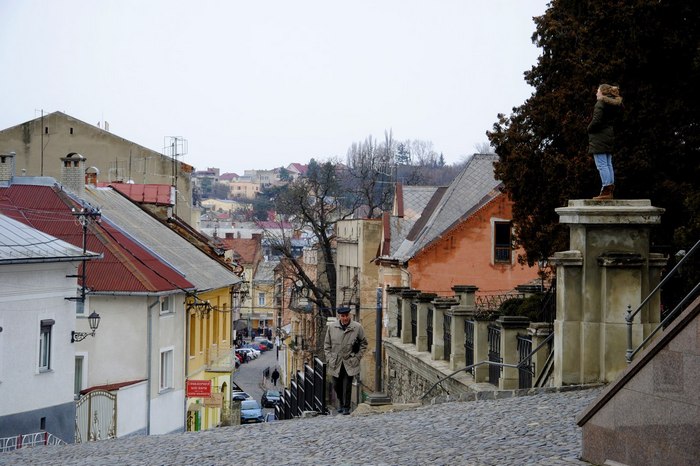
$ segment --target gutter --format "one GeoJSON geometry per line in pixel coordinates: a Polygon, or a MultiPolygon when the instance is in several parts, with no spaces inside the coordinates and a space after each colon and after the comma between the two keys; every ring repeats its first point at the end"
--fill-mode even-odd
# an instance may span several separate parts
{"type": "Polygon", "coordinates": [[[146,354],[147,360],[147,424],[146,428],[147,430],[146,434],[150,436],[151,416],[151,399],[152,377],[152,359],[151,355],[152,347],[152,332],[151,313],[152,309],[160,303],[159,298],[156,298],[155,302],[147,307],[147,350],[146,354]]]}
{"type": "Polygon", "coordinates": [[[69,262],[98,259],[103,259],[103,255],[102,253],[98,255],[84,255],[67,257],[63,256],[59,257],[33,258],[9,259],[0,259],[0,265],[11,264],[19,264],[46,263],[69,262]]]}

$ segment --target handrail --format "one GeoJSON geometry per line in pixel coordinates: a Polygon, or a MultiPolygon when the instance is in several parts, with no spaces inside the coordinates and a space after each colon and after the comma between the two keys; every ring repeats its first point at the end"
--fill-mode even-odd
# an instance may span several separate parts
{"type": "Polygon", "coordinates": [[[514,364],[500,363],[486,360],[473,364],[467,366],[463,368],[459,369],[444,377],[439,379],[436,383],[432,385],[428,391],[420,397],[420,400],[424,400],[433,389],[444,381],[463,371],[468,371],[476,367],[479,367],[483,365],[494,365],[496,366],[520,369],[525,365],[532,356],[554,337],[554,333],[551,333],[533,350],[520,362],[516,365],[514,364]]]}
{"type": "Polygon", "coordinates": [[[637,348],[633,349],[632,337],[633,321],[634,318],[652,297],[673,275],[680,267],[696,250],[700,249],[700,240],[698,240],[692,248],[681,259],[664,278],[649,294],[641,303],[634,312],[631,309],[631,305],[628,306],[625,317],[627,328],[627,344],[626,359],[629,364],[635,354],[640,351],[649,340],[654,335],[669,321],[673,318],[678,311],[700,287],[700,282],[694,288],[664,319],[652,332],[649,336],[647,336],[637,348]]]}

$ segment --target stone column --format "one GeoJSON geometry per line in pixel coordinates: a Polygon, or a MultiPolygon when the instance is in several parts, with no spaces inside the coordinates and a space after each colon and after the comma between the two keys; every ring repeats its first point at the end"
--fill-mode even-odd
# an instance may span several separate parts
{"type": "Polygon", "coordinates": [[[416,350],[420,352],[424,352],[428,351],[428,341],[427,330],[428,324],[427,320],[428,316],[428,308],[431,304],[432,300],[436,298],[438,294],[432,293],[420,293],[417,297],[417,327],[416,350]]]}
{"type": "MultiPolygon", "coordinates": [[[[626,366],[625,356],[626,334],[621,331],[625,324],[624,313],[629,304],[634,310],[651,291],[650,285],[656,279],[662,259],[649,253],[649,237],[651,226],[659,223],[664,209],[653,207],[649,200],[616,200],[610,201],[570,200],[568,206],[556,209],[561,222],[570,226],[570,250],[556,253],[552,259],[557,266],[557,316],[555,322],[555,385],[608,382],[614,379],[626,366]]],[[[652,321],[657,311],[653,309],[638,315],[634,344],[639,344],[647,328],[653,327],[652,321]]]]}
{"type": "Polygon", "coordinates": [[[402,300],[401,313],[402,324],[401,333],[401,342],[407,344],[412,343],[411,324],[411,305],[420,292],[419,290],[408,289],[408,290],[402,291],[400,295],[402,300]]]}
{"type": "Polygon", "coordinates": [[[451,322],[451,333],[452,339],[451,352],[449,366],[452,371],[466,366],[465,349],[465,334],[464,327],[466,318],[473,318],[476,309],[475,304],[475,292],[479,289],[475,286],[469,285],[457,285],[452,287],[452,289],[459,300],[458,304],[445,312],[452,317],[451,322]]]}
{"type": "MultiPolygon", "coordinates": [[[[523,333],[530,323],[527,317],[520,316],[501,316],[496,320],[501,329],[501,356],[503,364],[517,365],[519,362],[519,354],[517,346],[517,337],[519,333],[523,333]]],[[[517,389],[519,385],[519,370],[513,367],[503,367],[502,373],[499,379],[499,389],[504,390],[517,389]]]]}
{"type": "MultiPolygon", "coordinates": [[[[489,348],[488,339],[488,326],[492,318],[486,316],[473,315],[474,325],[474,363],[476,364],[488,360],[488,352],[489,348]]],[[[475,383],[476,382],[488,382],[489,378],[489,365],[481,365],[474,368],[473,373],[475,383]]]]}
{"type": "Polygon", "coordinates": [[[452,307],[452,301],[446,301],[442,298],[438,298],[433,301],[433,343],[431,353],[433,360],[444,360],[444,313],[452,307]]]}
{"type": "MultiPolygon", "coordinates": [[[[544,322],[532,322],[527,330],[532,339],[532,349],[534,350],[538,348],[552,332],[553,328],[551,324],[544,322]]],[[[534,367],[533,384],[540,376],[544,368],[549,353],[547,344],[545,346],[539,349],[532,357],[532,363],[534,367]]]]}
{"type": "Polygon", "coordinates": [[[387,288],[386,307],[383,318],[384,322],[383,324],[387,331],[387,336],[392,337],[396,337],[398,333],[397,328],[397,317],[401,311],[399,308],[399,301],[401,292],[408,289],[407,287],[393,287],[389,286],[387,288]]]}

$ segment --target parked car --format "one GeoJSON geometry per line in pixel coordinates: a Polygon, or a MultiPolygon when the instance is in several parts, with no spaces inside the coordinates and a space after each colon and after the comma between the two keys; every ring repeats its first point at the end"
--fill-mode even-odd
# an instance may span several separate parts
{"type": "Polygon", "coordinates": [[[255,342],[251,342],[244,345],[244,347],[254,349],[260,352],[268,351],[267,350],[267,346],[255,342]]]}
{"type": "Polygon", "coordinates": [[[252,399],[248,393],[241,391],[233,391],[232,394],[231,399],[241,401],[248,400],[252,399]]]}
{"type": "Polygon", "coordinates": [[[274,347],[274,343],[266,338],[264,337],[255,337],[254,342],[260,344],[258,345],[263,345],[267,347],[268,350],[273,348],[274,347]]]}
{"type": "Polygon", "coordinates": [[[257,352],[258,356],[264,351],[267,351],[267,349],[262,349],[261,346],[256,343],[247,343],[242,347],[245,348],[251,349],[257,352]]]}
{"type": "Polygon", "coordinates": [[[266,390],[263,394],[261,399],[261,403],[264,408],[272,407],[273,408],[281,402],[281,395],[280,391],[276,390],[266,390]]]}
{"type": "Polygon", "coordinates": [[[260,351],[248,347],[245,347],[237,349],[237,351],[241,351],[247,353],[249,357],[249,360],[254,359],[260,356],[260,351]]]}
{"type": "Polygon", "coordinates": [[[264,420],[262,409],[259,403],[255,400],[249,399],[241,402],[241,423],[254,422],[263,422],[264,420]]]}

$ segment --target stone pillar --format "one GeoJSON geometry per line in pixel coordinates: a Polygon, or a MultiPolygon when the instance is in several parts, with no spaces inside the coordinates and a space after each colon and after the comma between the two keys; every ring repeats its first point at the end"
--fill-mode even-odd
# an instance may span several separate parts
{"type": "Polygon", "coordinates": [[[452,289],[459,300],[458,304],[445,312],[452,317],[451,322],[451,333],[452,339],[451,352],[449,366],[452,371],[466,366],[465,349],[465,336],[464,325],[467,318],[473,318],[476,310],[475,303],[475,292],[479,289],[475,286],[469,285],[457,285],[452,287],[452,289]]]}
{"type": "Polygon", "coordinates": [[[431,354],[433,360],[444,360],[444,313],[452,307],[452,301],[446,301],[442,298],[438,298],[433,301],[433,342],[431,354]]]}
{"type": "Polygon", "coordinates": [[[396,337],[398,333],[397,328],[398,316],[400,311],[399,306],[400,293],[409,288],[405,287],[393,287],[389,286],[387,289],[386,306],[383,317],[384,321],[383,325],[387,330],[387,336],[392,337],[396,337]]]}
{"type": "MultiPolygon", "coordinates": [[[[651,226],[659,223],[664,209],[652,207],[649,200],[616,200],[612,201],[570,200],[568,206],[556,209],[561,222],[570,226],[570,250],[556,253],[551,259],[557,267],[557,316],[555,322],[555,386],[612,381],[626,366],[625,355],[626,339],[624,314],[629,304],[634,310],[651,291],[650,284],[657,280],[661,257],[649,254],[649,237],[651,226]]],[[[639,344],[647,328],[652,328],[656,309],[637,315],[634,344],[639,344]]]]}
{"type": "Polygon", "coordinates": [[[12,180],[15,175],[15,159],[16,153],[14,152],[0,154],[0,186],[9,186],[12,180]]]}
{"type": "MultiPolygon", "coordinates": [[[[488,352],[489,348],[488,339],[488,326],[491,320],[490,317],[476,315],[473,317],[474,323],[474,363],[476,364],[488,360],[488,352]]],[[[475,383],[476,382],[489,382],[489,366],[484,364],[474,368],[473,373],[475,383]]]]}
{"type": "MultiPolygon", "coordinates": [[[[519,354],[517,346],[517,337],[519,333],[525,333],[524,331],[529,326],[529,322],[528,318],[521,316],[501,316],[496,320],[501,329],[501,356],[503,364],[517,365],[519,362],[519,354]]],[[[499,381],[499,389],[504,390],[517,389],[519,385],[519,370],[513,367],[503,367],[499,381]]]]}
{"type": "Polygon", "coordinates": [[[420,292],[419,290],[408,289],[408,290],[402,291],[400,295],[402,300],[401,313],[402,326],[401,331],[401,342],[407,344],[412,343],[411,324],[411,305],[420,292]]]}
{"type": "MultiPolygon", "coordinates": [[[[552,332],[553,328],[551,324],[544,322],[535,322],[530,324],[527,330],[532,339],[532,347],[533,351],[539,347],[552,332]]],[[[544,347],[539,349],[532,357],[532,363],[534,367],[533,383],[539,378],[544,368],[549,353],[547,344],[544,347]]]]}
{"type": "Polygon", "coordinates": [[[428,351],[428,341],[427,330],[428,324],[427,320],[428,316],[428,308],[431,304],[432,300],[436,298],[438,294],[432,293],[420,293],[417,297],[417,327],[416,350],[420,352],[424,352],[428,351]]]}

